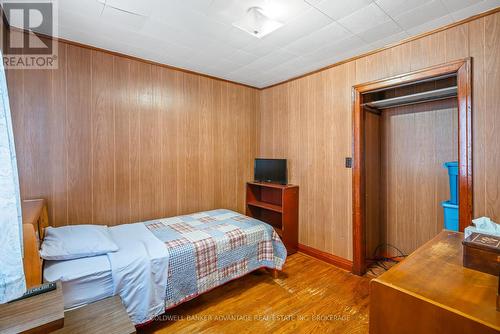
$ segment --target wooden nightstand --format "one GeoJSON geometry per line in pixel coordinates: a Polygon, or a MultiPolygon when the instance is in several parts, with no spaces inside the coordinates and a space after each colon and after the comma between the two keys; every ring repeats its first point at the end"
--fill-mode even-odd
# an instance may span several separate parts
{"type": "Polygon", "coordinates": [[[56,290],[55,290],[24,299],[0,305],[0,333],[20,333],[24,332],[31,333],[48,333],[62,327],[64,322],[63,298],[61,285],[58,281],[56,290]]]}
{"type": "Polygon", "coordinates": [[[70,333],[75,334],[82,333],[87,333],[124,334],[129,334],[136,333],[136,329],[128,316],[119,296],[113,296],[70,311],[66,311],[64,315],[64,327],[54,332],[58,334],[65,333],[70,333]]]}

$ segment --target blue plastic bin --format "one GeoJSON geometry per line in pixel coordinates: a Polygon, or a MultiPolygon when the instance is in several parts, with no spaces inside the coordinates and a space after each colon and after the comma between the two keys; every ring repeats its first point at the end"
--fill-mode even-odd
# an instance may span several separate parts
{"type": "Polygon", "coordinates": [[[449,202],[452,204],[458,204],[458,195],[459,197],[458,188],[458,179],[459,169],[458,162],[446,162],[443,166],[448,169],[449,178],[450,194],[450,198],[449,202]]]}
{"type": "Polygon", "coordinates": [[[451,203],[451,201],[446,201],[441,203],[444,210],[444,228],[450,230],[454,231],[458,231],[459,229],[459,214],[458,205],[456,204],[451,203]]]}

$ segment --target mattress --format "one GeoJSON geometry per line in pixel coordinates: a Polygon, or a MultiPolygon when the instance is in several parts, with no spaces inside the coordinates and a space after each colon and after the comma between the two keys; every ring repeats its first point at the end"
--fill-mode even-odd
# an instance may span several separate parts
{"type": "Polygon", "coordinates": [[[81,306],[113,295],[113,281],[110,263],[106,254],[100,256],[90,257],[71,260],[51,261],[44,261],[43,280],[47,282],[60,280],[62,285],[65,309],[81,306]]]}

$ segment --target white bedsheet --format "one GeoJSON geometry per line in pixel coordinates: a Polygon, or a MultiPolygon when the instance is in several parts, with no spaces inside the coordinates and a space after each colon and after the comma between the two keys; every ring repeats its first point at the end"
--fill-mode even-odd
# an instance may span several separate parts
{"type": "Polygon", "coordinates": [[[168,253],[164,243],[154,236],[143,223],[121,225],[110,228],[112,238],[119,247],[118,251],[107,254],[111,268],[113,283],[114,294],[119,294],[130,317],[134,324],[140,324],[146,322],[163,313],[165,309],[165,300],[168,266],[168,253]]]}
{"type": "Polygon", "coordinates": [[[109,261],[105,254],[100,256],[91,257],[69,260],[45,261],[44,266],[43,277],[45,282],[61,281],[62,285],[65,309],[81,306],[102,299],[112,296],[114,293],[112,273],[109,261]]]}

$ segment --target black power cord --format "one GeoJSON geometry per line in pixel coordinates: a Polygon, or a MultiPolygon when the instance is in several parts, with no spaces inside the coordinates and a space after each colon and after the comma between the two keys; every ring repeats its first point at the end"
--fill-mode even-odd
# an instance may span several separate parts
{"type": "MultiPolygon", "coordinates": [[[[372,254],[372,258],[366,260],[373,261],[372,267],[377,267],[381,268],[382,270],[386,271],[390,269],[384,262],[392,262],[397,263],[401,261],[397,259],[408,257],[408,255],[406,254],[397,247],[388,243],[382,243],[377,246],[374,250],[372,254]],[[381,248],[392,248],[400,254],[397,256],[389,257],[377,256],[378,253],[381,248]]],[[[373,275],[377,275],[373,270],[373,268],[368,269],[373,275]]]]}

